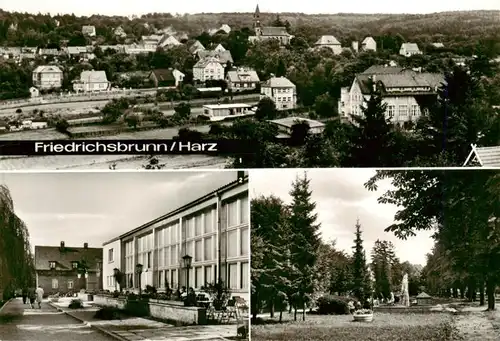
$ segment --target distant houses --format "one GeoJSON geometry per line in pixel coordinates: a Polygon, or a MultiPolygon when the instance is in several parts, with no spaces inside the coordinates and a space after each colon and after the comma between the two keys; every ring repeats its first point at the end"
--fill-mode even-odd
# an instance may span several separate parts
{"type": "Polygon", "coordinates": [[[152,81],[155,87],[178,87],[184,80],[185,75],[177,69],[155,69],[150,73],[148,78],[152,81]]]}
{"type": "Polygon", "coordinates": [[[252,90],[256,89],[260,81],[256,71],[248,68],[241,67],[228,71],[226,77],[226,81],[228,85],[228,89],[230,89],[235,92],[246,90],[252,90]]]}
{"type": "Polygon", "coordinates": [[[403,43],[400,49],[399,54],[406,57],[410,57],[410,56],[422,54],[417,44],[415,43],[403,43]]]}
{"type": "Polygon", "coordinates": [[[93,37],[97,36],[96,35],[96,30],[95,26],[90,25],[86,25],[82,27],[82,34],[86,36],[93,37]]]}
{"type": "Polygon", "coordinates": [[[342,53],[342,47],[340,42],[332,35],[322,35],[315,44],[315,49],[318,49],[327,48],[331,49],[333,53],[338,54],[342,53]]]}
{"type": "Polygon", "coordinates": [[[79,79],[73,82],[73,87],[74,91],[79,92],[100,92],[109,90],[110,86],[110,83],[107,78],[105,71],[82,71],[79,79]]]}
{"type": "Polygon", "coordinates": [[[193,70],[193,79],[196,81],[204,82],[208,80],[224,80],[224,67],[221,63],[218,58],[212,57],[207,57],[202,59],[201,59],[194,65],[193,70]]]}
{"type": "Polygon", "coordinates": [[[361,47],[363,51],[375,51],[377,50],[377,46],[376,42],[371,36],[367,37],[362,41],[361,47]]]}
{"type": "Polygon", "coordinates": [[[261,26],[259,6],[257,4],[254,16],[254,26],[255,36],[250,36],[249,39],[250,42],[257,42],[269,40],[276,40],[282,45],[288,45],[294,36],[288,33],[286,27],[266,27],[261,26]]]}
{"type": "Polygon", "coordinates": [[[40,90],[44,90],[55,89],[61,88],[63,79],[63,74],[62,70],[58,67],[53,65],[41,65],[36,68],[32,73],[32,82],[34,86],[40,90]]]}

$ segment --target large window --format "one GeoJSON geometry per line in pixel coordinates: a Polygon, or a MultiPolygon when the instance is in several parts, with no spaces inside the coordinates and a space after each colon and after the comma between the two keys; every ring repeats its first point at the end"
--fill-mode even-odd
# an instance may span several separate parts
{"type": "Polygon", "coordinates": [[[395,114],[395,106],[393,105],[388,105],[387,108],[388,116],[389,118],[393,118],[395,114]]]}
{"type": "Polygon", "coordinates": [[[402,117],[406,117],[408,113],[408,109],[407,105],[400,105],[399,108],[399,116],[402,117]]]}
{"type": "Polygon", "coordinates": [[[201,261],[202,261],[203,254],[202,241],[200,240],[195,242],[195,254],[194,261],[198,262],[201,261]]]}
{"type": "Polygon", "coordinates": [[[49,268],[51,269],[55,269],[56,267],[56,262],[54,261],[49,261],[49,268]]]}
{"type": "Polygon", "coordinates": [[[419,114],[419,109],[418,105],[412,105],[411,108],[411,116],[414,117],[418,116],[419,114]]]}
{"type": "Polygon", "coordinates": [[[159,288],[163,288],[164,286],[164,273],[163,271],[159,271],[158,274],[158,286],[159,288]]]}
{"type": "Polygon", "coordinates": [[[214,210],[209,210],[205,212],[204,217],[204,233],[208,233],[213,232],[213,220],[214,210]]]}
{"type": "Polygon", "coordinates": [[[205,266],[205,276],[204,280],[205,284],[210,284],[214,282],[213,277],[213,273],[212,266],[205,266]]]}
{"type": "Polygon", "coordinates": [[[229,264],[228,271],[228,287],[231,289],[238,289],[238,281],[237,283],[238,275],[238,264],[234,263],[233,264],[229,264]]]}
{"type": "Polygon", "coordinates": [[[163,267],[164,265],[164,250],[163,248],[158,250],[158,267],[163,267]]]}
{"type": "Polygon", "coordinates": [[[203,268],[201,267],[196,267],[195,270],[195,284],[194,282],[195,288],[200,288],[203,284],[203,277],[202,279],[203,273],[203,268]]]}
{"type": "Polygon", "coordinates": [[[249,228],[242,228],[240,234],[241,234],[240,241],[240,255],[243,256],[244,256],[249,254],[249,228]]]}
{"type": "Polygon", "coordinates": [[[68,280],[68,289],[73,289],[74,284],[73,280],[68,280]]]}
{"type": "Polygon", "coordinates": [[[112,248],[108,250],[108,262],[113,262],[114,260],[114,249],[112,248]]]}
{"type": "Polygon", "coordinates": [[[170,287],[173,288],[177,287],[178,284],[177,279],[177,270],[171,270],[171,276],[170,283],[170,287]]]}
{"type": "Polygon", "coordinates": [[[204,243],[204,260],[207,261],[212,260],[213,258],[213,252],[212,237],[207,237],[209,238],[205,238],[204,243]]]}
{"type": "Polygon", "coordinates": [[[226,204],[227,220],[227,227],[230,227],[238,225],[239,221],[238,216],[238,203],[237,201],[233,201],[226,204]]]}
{"type": "Polygon", "coordinates": [[[249,206],[248,197],[243,197],[240,201],[240,222],[241,224],[245,224],[248,223],[249,215],[249,206]]]}
{"type": "Polygon", "coordinates": [[[228,257],[237,257],[238,255],[238,251],[237,249],[238,247],[237,230],[232,230],[227,233],[228,235],[228,246],[227,244],[228,250],[228,257]]]}
{"type": "Polygon", "coordinates": [[[170,249],[170,265],[177,265],[177,245],[172,245],[170,249]]]}
{"type": "Polygon", "coordinates": [[[195,236],[199,236],[202,235],[203,231],[202,225],[203,221],[203,216],[204,215],[200,214],[196,216],[195,215],[194,221],[195,219],[195,236]]]}
{"type": "Polygon", "coordinates": [[[241,274],[240,289],[248,289],[249,285],[249,263],[241,263],[240,266],[241,270],[241,274]]]}

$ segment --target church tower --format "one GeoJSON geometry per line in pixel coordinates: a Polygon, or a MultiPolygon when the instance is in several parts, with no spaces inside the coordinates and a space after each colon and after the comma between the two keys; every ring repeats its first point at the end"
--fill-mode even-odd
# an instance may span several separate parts
{"type": "Polygon", "coordinates": [[[254,28],[256,36],[259,37],[261,36],[261,32],[260,13],[259,5],[257,4],[254,15],[254,28]]]}

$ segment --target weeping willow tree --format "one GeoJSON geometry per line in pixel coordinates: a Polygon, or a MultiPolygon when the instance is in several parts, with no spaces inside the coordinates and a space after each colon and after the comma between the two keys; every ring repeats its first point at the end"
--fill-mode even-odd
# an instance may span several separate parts
{"type": "Polygon", "coordinates": [[[10,297],[13,293],[15,289],[34,285],[34,262],[29,241],[29,234],[25,224],[14,212],[13,202],[7,187],[0,185],[0,290],[1,298],[5,299],[10,297]]]}

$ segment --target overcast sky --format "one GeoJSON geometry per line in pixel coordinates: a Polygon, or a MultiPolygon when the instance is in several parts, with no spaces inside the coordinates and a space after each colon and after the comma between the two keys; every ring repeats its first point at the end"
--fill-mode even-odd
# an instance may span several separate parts
{"type": "MultiPolygon", "coordinates": [[[[105,1],[99,0],[46,0],[42,1],[26,0],[0,0],[0,8],[5,10],[36,13],[40,12],[45,13],[49,12],[53,14],[62,13],[73,13],[80,15],[100,14],[107,15],[137,15],[154,12],[184,13],[217,12],[252,12],[258,2],[254,1],[244,1],[222,0],[210,1],[192,0],[176,1],[154,0],[109,0],[105,1]]],[[[363,0],[339,1],[310,0],[306,2],[283,0],[261,1],[259,5],[262,12],[292,12],[315,13],[428,13],[445,11],[468,10],[485,10],[500,9],[500,0],[448,0],[440,1],[428,0],[412,1],[390,0],[369,1],[363,0]]]]}
{"type": "Polygon", "coordinates": [[[14,205],[15,212],[27,225],[31,239],[31,245],[58,246],[62,240],[68,246],[83,246],[83,242],[88,242],[90,247],[102,247],[102,243],[171,211],[200,197],[236,179],[236,171],[196,172],[161,172],[150,171],[137,173],[110,172],[102,173],[0,173],[0,183],[6,185],[10,190],[14,205]]]}
{"type": "MultiPolygon", "coordinates": [[[[379,184],[378,192],[371,192],[364,188],[364,184],[376,171],[368,169],[312,169],[307,171],[308,176],[311,180],[310,187],[312,191],[312,198],[316,203],[317,222],[321,224],[321,232],[323,240],[337,240],[338,247],[351,254],[353,244],[356,220],[359,218],[362,228],[365,249],[368,257],[375,242],[378,239],[393,241],[396,249],[396,255],[403,261],[408,261],[414,264],[425,265],[426,259],[425,255],[430,252],[434,244],[429,231],[417,232],[417,236],[404,241],[397,238],[391,233],[384,232],[385,228],[391,224],[397,210],[396,206],[377,203],[377,198],[387,190],[391,188],[390,180],[385,180],[379,184]]],[[[250,195],[254,197],[260,195],[274,195],[289,203],[291,199],[288,193],[297,175],[303,177],[303,171],[291,169],[285,170],[252,170],[250,174],[250,195]]]]}

